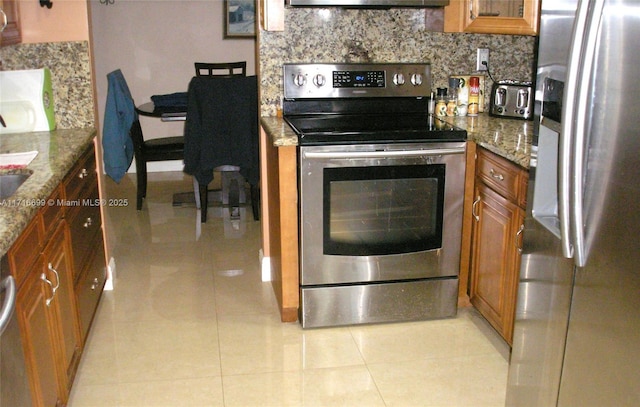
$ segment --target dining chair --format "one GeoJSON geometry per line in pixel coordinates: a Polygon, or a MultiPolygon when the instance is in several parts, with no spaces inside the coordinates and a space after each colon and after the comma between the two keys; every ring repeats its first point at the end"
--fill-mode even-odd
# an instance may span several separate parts
{"type": "Polygon", "coordinates": [[[130,166],[132,157],[135,158],[136,164],[137,188],[136,209],[141,211],[143,200],[146,196],[147,184],[147,162],[171,160],[181,160],[184,156],[184,136],[179,136],[158,138],[145,140],[136,110],[134,101],[125,78],[119,68],[107,75],[109,90],[105,115],[103,134],[103,152],[107,173],[118,183],[130,166]]]}
{"type": "Polygon", "coordinates": [[[214,63],[208,63],[196,62],[195,64],[196,76],[246,76],[246,61],[240,61],[236,62],[214,63]]]}
{"type": "MultiPolygon", "coordinates": [[[[257,79],[255,76],[195,76],[189,84],[187,113],[185,127],[185,142],[184,169],[185,173],[192,175],[197,182],[196,191],[200,201],[201,222],[205,223],[207,218],[208,184],[213,180],[214,170],[236,168],[241,179],[230,183],[229,190],[233,190],[234,184],[241,193],[248,181],[251,188],[251,200],[254,219],[259,221],[259,165],[257,79]]],[[[239,198],[237,193],[235,199],[229,196],[229,204],[232,208],[239,207],[239,198]]],[[[222,171],[222,178],[227,174],[232,171],[222,171]]]]}
{"type": "Polygon", "coordinates": [[[137,187],[137,193],[136,204],[137,210],[141,210],[143,201],[146,197],[147,185],[147,163],[157,161],[182,160],[184,156],[184,136],[174,136],[150,139],[145,140],[139,120],[135,120],[131,127],[130,134],[134,147],[134,154],[136,165],[137,187]]]}
{"type": "MultiPolygon", "coordinates": [[[[240,167],[232,165],[222,165],[213,170],[219,172],[221,177],[220,185],[221,183],[220,200],[223,205],[229,205],[233,208],[238,207],[235,205],[246,203],[245,181],[240,172],[240,167]]],[[[246,61],[239,61],[237,62],[207,63],[201,62],[194,63],[197,78],[198,77],[242,77],[246,76],[246,61]]],[[[202,200],[199,196],[200,194],[197,179],[194,183],[194,192],[196,195],[196,206],[202,210],[202,200]]],[[[259,218],[256,211],[254,211],[254,217],[256,220],[259,218]]],[[[204,213],[206,220],[206,208],[200,213],[204,213]]],[[[207,200],[209,195],[207,193],[207,200]]]]}

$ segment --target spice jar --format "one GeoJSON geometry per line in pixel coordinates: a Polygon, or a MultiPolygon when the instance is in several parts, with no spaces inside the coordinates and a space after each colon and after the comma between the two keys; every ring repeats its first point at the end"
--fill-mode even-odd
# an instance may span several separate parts
{"type": "Polygon", "coordinates": [[[454,92],[454,94],[449,97],[446,108],[446,116],[456,116],[457,112],[457,98],[454,92]]]}
{"type": "Polygon", "coordinates": [[[468,87],[464,86],[458,87],[457,98],[457,113],[456,111],[457,116],[466,116],[468,107],[468,87]]]}
{"type": "Polygon", "coordinates": [[[446,99],[447,95],[447,89],[445,88],[437,88],[437,99],[436,103],[435,112],[437,116],[446,116],[447,110],[447,103],[446,99]]]}
{"type": "Polygon", "coordinates": [[[468,116],[477,116],[479,111],[479,77],[473,76],[469,78],[469,97],[468,102],[469,100],[468,108],[467,112],[468,116]]]}

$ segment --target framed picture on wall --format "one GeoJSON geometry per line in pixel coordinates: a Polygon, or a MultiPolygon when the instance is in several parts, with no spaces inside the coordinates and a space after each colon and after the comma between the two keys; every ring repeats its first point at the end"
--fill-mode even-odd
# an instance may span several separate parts
{"type": "Polygon", "coordinates": [[[256,0],[224,0],[225,22],[225,38],[236,37],[256,37],[256,0]]]}

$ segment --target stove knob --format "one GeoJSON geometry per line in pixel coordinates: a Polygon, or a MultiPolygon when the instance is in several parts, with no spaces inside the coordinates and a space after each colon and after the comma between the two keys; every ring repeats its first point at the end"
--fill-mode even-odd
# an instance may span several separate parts
{"type": "Polygon", "coordinates": [[[304,74],[300,73],[296,75],[295,75],[293,79],[294,84],[300,87],[304,86],[306,83],[306,77],[304,74]]]}
{"type": "Polygon", "coordinates": [[[401,73],[397,73],[393,75],[393,82],[396,86],[400,86],[404,84],[405,83],[405,79],[403,74],[401,73]]]}
{"type": "Polygon", "coordinates": [[[411,82],[414,86],[418,86],[422,85],[423,81],[422,75],[420,74],[412,74],[411,78],[411,82]]]}
{"type": "Polygon", "coordinates": [[[314,75],[313,82],[315,86],[320,87],[324,86],[326,82],[326,80],[325,76],[321,74],[314,75]]]}

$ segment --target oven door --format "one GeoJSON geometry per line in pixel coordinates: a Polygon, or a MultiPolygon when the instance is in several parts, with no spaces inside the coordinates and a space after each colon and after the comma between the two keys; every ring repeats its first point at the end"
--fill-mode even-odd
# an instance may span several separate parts
{"type": "Polygon", "coordinates": [[[439,143],[331,146],[300,146],[301,258],[301,285],[342,284],[458,276],[459,266],[465,163],[465,142],[439,143]]]}

